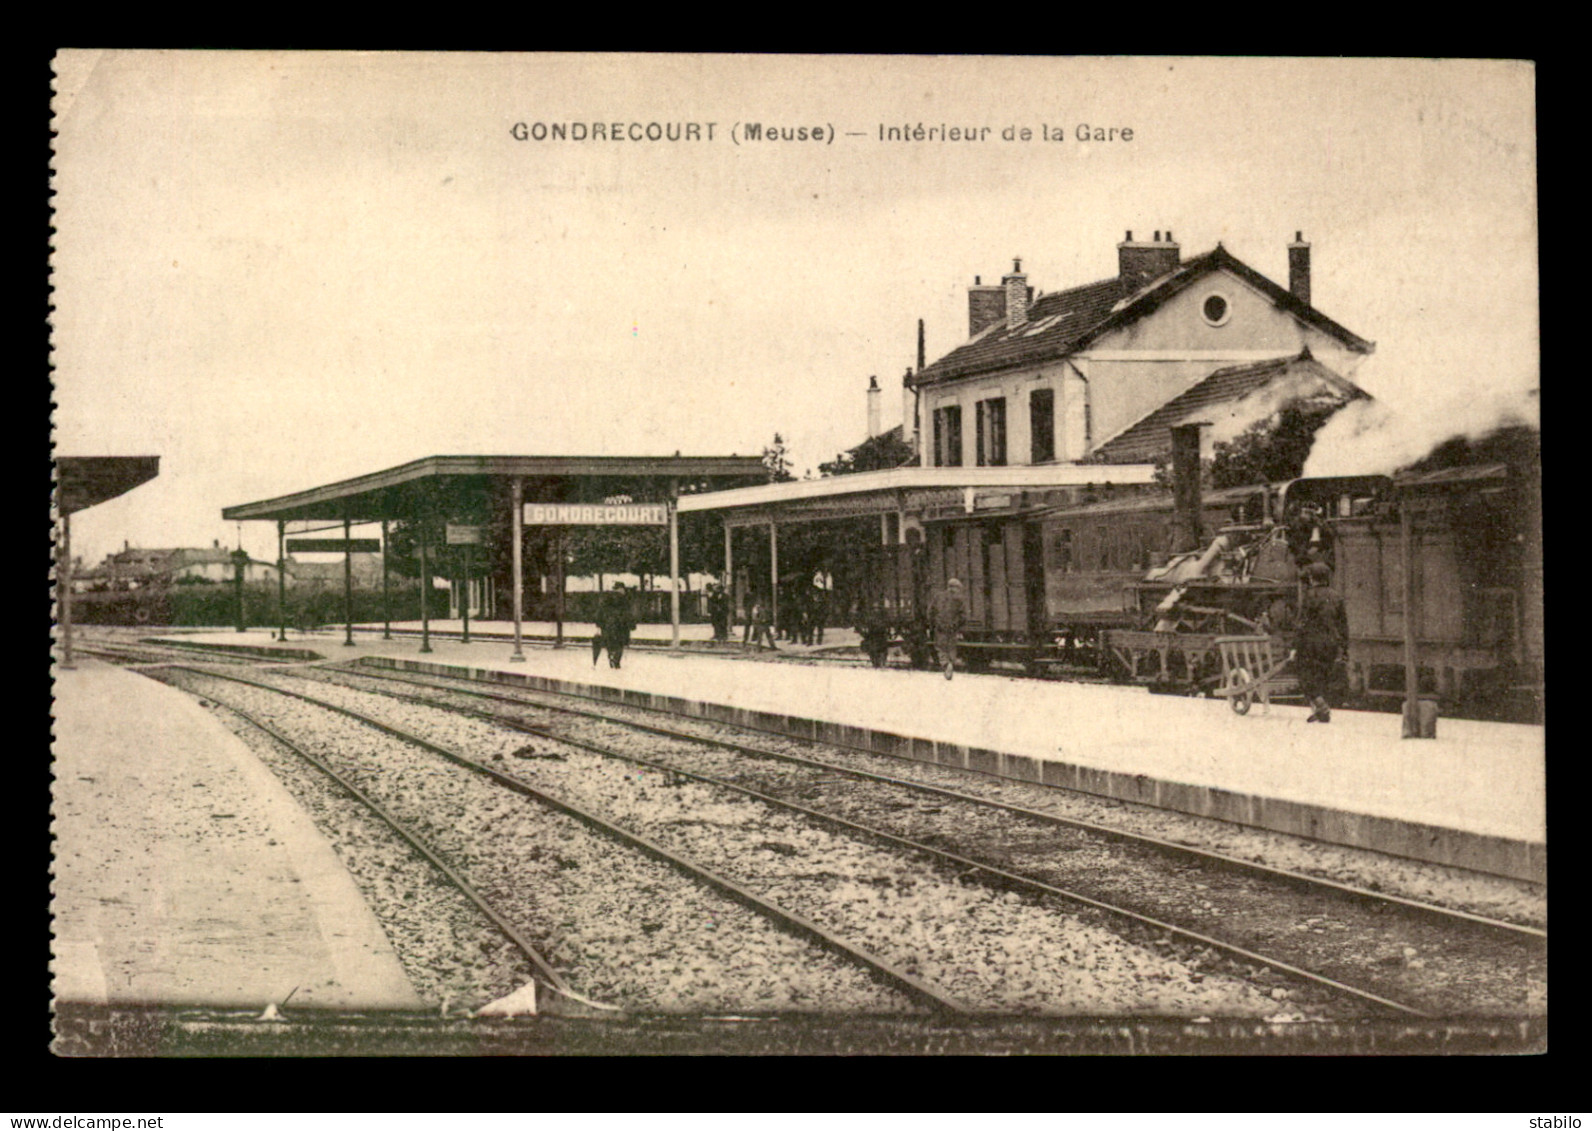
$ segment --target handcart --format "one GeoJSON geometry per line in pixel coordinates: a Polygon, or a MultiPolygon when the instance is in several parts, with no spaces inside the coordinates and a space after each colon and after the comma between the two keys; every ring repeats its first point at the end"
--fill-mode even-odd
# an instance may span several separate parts
{"type": "Polygon", "coordinates": [[[1254,700],[1258,698],[1267,710],[1273,696],[1291,695],[1297,693],[1297,680],[1292,676],[1279,674],[1293,658],[1293,652],[1282,650],[1282,641],[1269,636],[1228,636],[1215,639],[1222,665],[1221,684],[1213,693],[1227,699],[1233,711],[1241,715],[1246,714],[1254,700]]]}

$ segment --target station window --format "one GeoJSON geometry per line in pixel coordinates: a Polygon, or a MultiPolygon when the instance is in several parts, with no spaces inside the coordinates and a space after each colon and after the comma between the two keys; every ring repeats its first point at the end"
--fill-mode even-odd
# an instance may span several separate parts
{"type": "Polygon", "coordinates": [[[934,466],[962,466],[961,443],[961,410],[959,405],[951,405],[933,410],[934,466]]]}
{"type": "Polygon", "coordinates": [[[1030,401],[1031,462],[1036,464],[1052,460],[1055,456],[1054,433],[1054,390],[1046,388],[1032,390],[1030,401]]]}
{"type": "Polygon", "coordinates": [[[1005,466],[1007,462],[1006,451],[1006,401],[1004,397],[997,397],[976,402],[976,462],[978,466],[1005,466]]]}

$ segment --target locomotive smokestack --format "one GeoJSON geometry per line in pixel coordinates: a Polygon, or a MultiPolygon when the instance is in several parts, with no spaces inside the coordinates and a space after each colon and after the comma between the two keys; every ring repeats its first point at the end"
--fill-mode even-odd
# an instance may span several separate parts
{"type": "Polygon", "coordinates": [[[1174,511],[1173,553],[1184,553],[1196,550],[1203,544],[1201,477],[1200,470],[1200,428],[1210,426],[1204,422],[1196,422],[1171,428],[1174,511]]]}

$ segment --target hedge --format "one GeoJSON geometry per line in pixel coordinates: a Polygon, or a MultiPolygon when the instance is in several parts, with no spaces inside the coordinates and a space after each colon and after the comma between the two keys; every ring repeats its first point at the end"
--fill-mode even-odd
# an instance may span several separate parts
{"type": "MultiPolygon", "coordinates": [[[[72,600],[72,620],[80,624],[200,626],[234,626],[237,622],[237,590],[232,584],[174,586],[163,590],[74,594],[72,600]]],[[[287,625],[294,627],[344,623],[344,595],[341,589],[301,588],[286,591],[287,625]]],[[[281,623],[276,586],[256,584],[244,586],[245,626],[268,627],[281,623]]],[[[390,596],[390,614],[393,621],[420,620],[420,588],[415,582],[395,583],[390,596]]],[[[355,623],[380,623],[383,618],[383,595],[380,590],[355,589],[353,593],[353,619],[355,623]]],[[[449,590],[433,587],[429,610],[434,619],[447,616],[449,590]]]]}

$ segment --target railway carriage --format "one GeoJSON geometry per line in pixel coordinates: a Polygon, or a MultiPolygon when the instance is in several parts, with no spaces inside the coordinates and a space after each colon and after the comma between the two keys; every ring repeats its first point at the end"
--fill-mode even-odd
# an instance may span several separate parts
{"type": "Polygon", "coordinates": [[[1171,691],[1210,692],[1220,677],[1217,637],[1270,634],[1285,655],[1300,589],[1286,518],[1305,504],[1320,507],[1334,579],[1348,616],[1347,698],[1364,704],[1404,698],[1401,504],[1411,513],[1419,690],[1439,698],[1446,713],[1540,719],[1542,692],[1542,614],[1540,476],[1533,465],[1504,463],[1412,475],[1321,478],[1209,492],[1199,501],[1201,527],[1214,536],[1193,553],[1171,554],[1179,520],[1171,491],[1145,490],[1092,501],[925,515],[921,542],[876,548],[868,560],[858,621],[878,640],[896,639],[920,667],[932,663],[926,614],[930,598],[952,576],[963,580],[969,612],[961,650],[971,671],[1008,661],[1035,673],[1057,666],[1092,669],[1102,676],[1171,691]]]}

